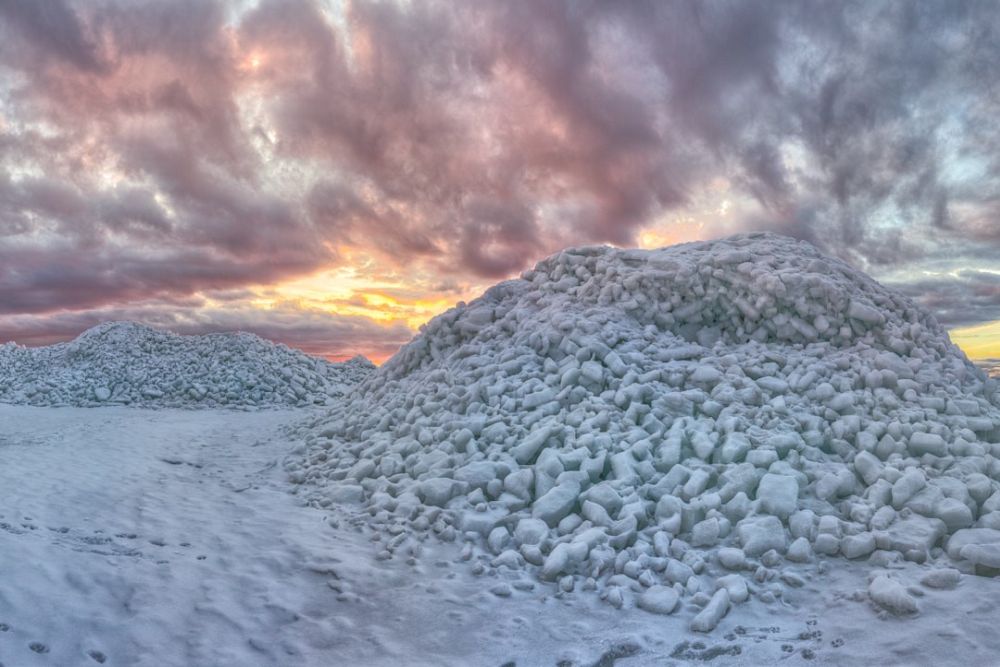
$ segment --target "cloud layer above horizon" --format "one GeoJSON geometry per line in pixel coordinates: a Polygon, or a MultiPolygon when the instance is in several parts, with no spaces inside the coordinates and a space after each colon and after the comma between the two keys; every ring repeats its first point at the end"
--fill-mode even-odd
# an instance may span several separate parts
{"type": "Polygon", "coordinates": [[[598,243],[652,246],[766,228],[805,239],[914,296],[950,327],[966,327],[1000,320],[1000,5],[994,2],[553,2],[542,0],[493,2],[145,1],[0,0],[0,339],[35,344],[65,339],[105,319],[134,319],[187,332],[243,328],[328,356],[387,356],[435,313],[565,246],[598,243]]]}

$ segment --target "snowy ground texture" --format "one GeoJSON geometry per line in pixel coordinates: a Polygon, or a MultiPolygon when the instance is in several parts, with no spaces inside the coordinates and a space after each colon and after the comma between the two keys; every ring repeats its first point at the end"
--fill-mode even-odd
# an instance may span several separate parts
{"type": "Polygon", "coordinates": [[[1000,414],[996,384],[969,362],[931,315],[847,265],[787,237],[759,234],[650,251],[585,248],[567,250],[542,262],[520,279],[498,284],[479,299],[441,315],[330,413],[309,426],[286,468],[312,504],[321,508],[353,503],[378,537],[378,559],[407,559],[428,535],[460,544],[469,568],[498,596],[536,583],[547,596],[559,592],[597,596],[611,607],[680,615],[693,632],[710,632],[735,605],[774,605],[810,580],[863,561],[871,577],[868,597],[888,613],[904,616],[920,613],[920,602],[896,569],[909,562],[920,564],[929,586],[950,587],[962,573],[1000,573],[1000,414]]]}
{"type": "Polygon", "coordinates": [[[247,333],[230,333],[195,336],[182,336],[128,322],[111,322],[90,329],[71,342],[33,349],[9,343],[0,346],[0,402],[46,406],[89,406],[123,404],[156,407],[235,407],[324,405],[370,373],[375,367],[362,356],[337,365],[247,333]]]}
{"type": "Polygon", "coordinates": [[[995,622],[1000,581],[964,575],[952,590],[921,585],[921,567],[902,561],[890,570],[916,594],[921,613],[905,620],[885,613],[868,598],[868,563],[838,563],[822,575],[790,566],[804,581],[773,604],[737,604],[710,635],[690,634],[683,613],[663,616],[632,608],[615,609],[589,594],[564,593],[541,584],[512,585],[509,597],[497,597],[461,558],[461,546],[429,540],[415,561],[371,559],[378,532],[344,512],[304,507],[290,494],[279,463],[288,451],[286,425],[301,419],[301,411],[269,411],[40,408],[0,405],[0,485],[4,499],[0,520],[0,661],[5,667],[125,665],[172,667],[339,665],[476,667],[580,665],[866,665],[993,664],[1000,648],[995,622]]]}

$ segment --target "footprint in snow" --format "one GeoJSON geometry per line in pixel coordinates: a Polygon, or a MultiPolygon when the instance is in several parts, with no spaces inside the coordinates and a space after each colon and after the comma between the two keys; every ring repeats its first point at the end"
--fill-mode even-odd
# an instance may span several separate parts
{"type": "Polygon", "coordinates": [[[641,648],[639,645],[631,642],[624,642],[615,645],[604,653],[601,656],[591,667],[613,667],[617,660],[633,656],[640,652],[641,648]]]}
{"type": "MultiPolygon", "coordinates": [[[[793,637],[774,638],[782,641],[781,650],[788,656],[797,653],[805,660],[812,660],[816,658],[818,650],[823,645],[823,631],[818,628],[818,620],[810,619],[806,621],[806,628],[793,637]]],[[[838,648],[844,645],[844,639],[836,638],[829,643],[834,648],[838,648]]]]}
{"type": "Polygon", "coordinates": [[[780,632],[780,627],[776,626],[759,627],[755,629],[739,625],[734,628],[732,632],[727,633],[724,638],[729,641],[736,641],[737,637],[753,639],[756,644],[771,637],[769,636],[780,632]]]}
{"type": "Polygon", "coordinates": [[[0,529],[1,529],[12,534],[19,535],[26,532],[8,523],[4,522],[0,522],[0,529]]]}
{"type": "Polygon", "coordinates": [[[710,646],[701,641],[683,641],[674,647],[670,655],[671,658],[689,661],[698,661],[707,662],[723,656],[737,656],[742,654],[742,645],[734,643],[730,644],[718,644],[710,646]]]}
{"type": "MultiPolygon", "coordinates": [[[[641,651],[641,647],[637,643],[625,641],[614,645],[601,655],[596,662],[589,663],[587,667],[613,667],[619,659],[631,657],[637,654],[641,651]]],[[[576,667],[577,663],[565,659],[557,662],[555,667],[576,667]]],[[[502,664],[501,667],[517,667],[516,661],[511,660],[502,664]]]]}

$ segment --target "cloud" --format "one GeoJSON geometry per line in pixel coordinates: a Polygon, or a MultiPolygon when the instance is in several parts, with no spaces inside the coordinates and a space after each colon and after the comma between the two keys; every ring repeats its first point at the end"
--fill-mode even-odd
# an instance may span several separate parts
{"type": "Polygon", "coordinates": [[[179,303],[219,289],[235,295],[345,266],[349,258],[365,258],[360,273],[463,287],[511,275],[563,246],[594,243],[632,244],[646,231],[660,238],[716,235],[765,228],[804,238],[880,277],[908,276],[900,283],[948,323],[965,324],[997,316],[994,287],[984,274],[925,280],[930,267],[977,272],[1000,256],[1000,69],[1000,6],[987,2],[872,3],[859,1],[807,5],[794,1],[618,3],[522,0],[501,3],[356,1],[333,6],[310,0],[96,2],[0,0],[0,313],[7,316],[103,313],[145,302],[179,303]]]}
{"type": "Polygon", "coordinates": [[[84,70],[97,71],[102,68],[101,58],[96,45],[75,11],[62,0],[53,0],[45,2],[34,2],[30,0],[0,0],[0,16],[4,17],[11,29],[5,31],[8,37],[7,48],[3,49],[5,58],[15,57],[19,49],[30,49],[30,54],[21,53],[22,57],[29,55],[34,59],[56,60],[84,70]]]}
{"type": "Polygon", "coordinates": [[[974,270],[963,270],[954,274],[902,283],[894,286],[926,308],[934,312],[941,323],[949,327],[964,327],[1000,319],[1000,273],[974,270]]]}

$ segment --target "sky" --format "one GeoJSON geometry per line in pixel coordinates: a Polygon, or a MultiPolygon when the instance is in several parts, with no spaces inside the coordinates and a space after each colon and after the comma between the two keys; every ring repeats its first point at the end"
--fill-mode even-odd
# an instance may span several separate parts
{"type": "Polygon", "coordinates": [[[911,296],[934,313],[972,357],[1000,357],[1000,3],[989,1],[556,2],[547,0],[455,1],[0,0],[0,339],[35,345],[65,340],[102,321],[130,319],[188,334],[242,328],[336,360],[361,353],[381,362],[435,314],[567,246],[590,244],[651,247],[765,229],[804,239],[911,296]]]}

